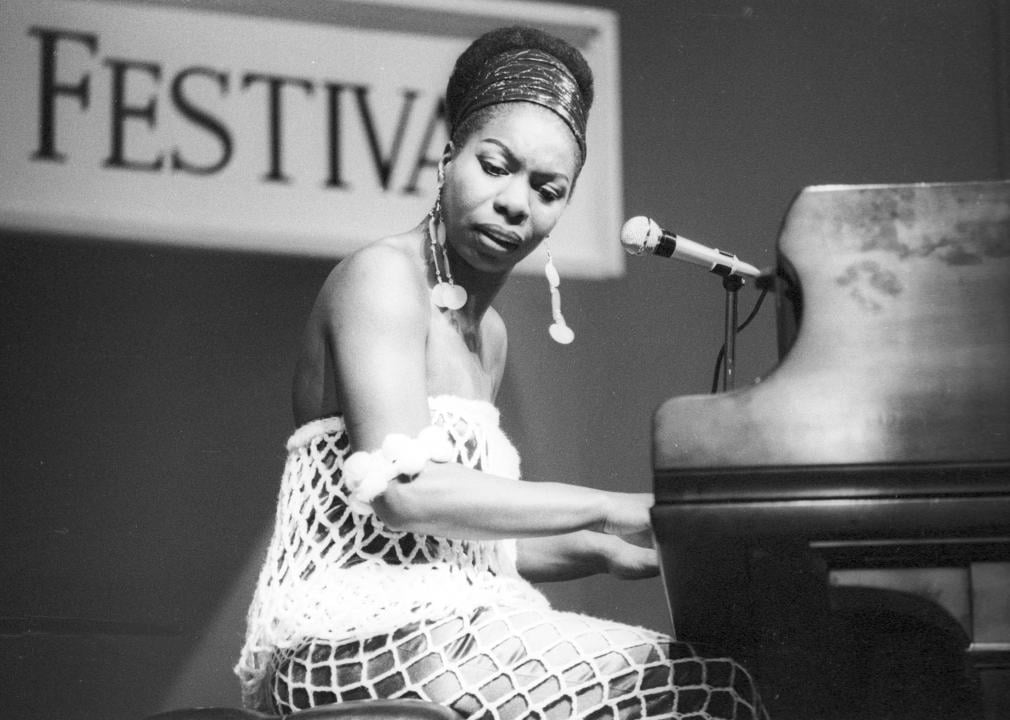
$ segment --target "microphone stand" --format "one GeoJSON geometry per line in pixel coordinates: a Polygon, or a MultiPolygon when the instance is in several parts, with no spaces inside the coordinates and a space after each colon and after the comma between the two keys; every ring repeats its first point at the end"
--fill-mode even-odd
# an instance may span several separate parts
{"type": "Polygon", "coordinates": [[[724,332],[725,352],[722,379],[722,388],[723,392],[734,389],[735,384],[734,369],[735,361],[735,347],[738,322],[738,292],[744,283],[744,279],[740,276],[733,274],[723,276],[723,286],[726,291],[724,319],[724,332]]]}

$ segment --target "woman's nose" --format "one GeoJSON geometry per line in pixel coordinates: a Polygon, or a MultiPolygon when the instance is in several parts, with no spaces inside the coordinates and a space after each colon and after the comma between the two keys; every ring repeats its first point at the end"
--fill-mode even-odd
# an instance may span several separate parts
{"type": "Polygon", "coordinates": [[[529,198],[528,189],[519,176],[513,176],[510,180],[500,191],[496,197],[494,205],[496,210],[505,217],[510,224],[520,224],[529,216],[529,198]]]}

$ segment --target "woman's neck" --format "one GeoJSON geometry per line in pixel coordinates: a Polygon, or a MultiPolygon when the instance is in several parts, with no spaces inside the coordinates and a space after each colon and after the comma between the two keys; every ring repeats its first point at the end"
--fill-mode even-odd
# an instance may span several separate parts
{"type": "Polygon", "coordinates": [[[455,282],[465,288],[469,298],[461,311],[478,323],[489,308],[508,278],[508,272],[494,274],[476,270],[457,255],[450,245],[448,251],[449,262],[452,263],[455,282]]]}
{"type": "Polygon", "coordinates": [[[425,257],[429,258],[428,280],[431,287],[437,282],[436,262],[443,280],[448,280],[450,270],[454,284],[465,289],[467,294],[467,300],[464,306],[458,310],[451,311],[465,319],[466,323],[476,329],[495,298],[508,279],[509,272],[493,273],[477,270],[461,257],[450,243],[446,242],[444,255],[441,249],[436,250],[429,245],[425,245],[425,257]],[[445,266],[447,262],[449,266],[448,271],[445,266]],[[432,257],[435,252],[437,256],[432,257]]]}

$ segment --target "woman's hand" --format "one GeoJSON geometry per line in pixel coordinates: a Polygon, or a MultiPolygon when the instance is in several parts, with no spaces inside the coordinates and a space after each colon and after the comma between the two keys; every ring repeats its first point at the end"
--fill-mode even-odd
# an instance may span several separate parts
{"type": "Polygon", "coordinates": [[[519,546],[519,571],[525,577],[534,582],[572,579],[602,572],[624,579],[638,579],[654,577],[659,573],[658,559],[654,544],[649,512],[654,503],[653,494],[598,491],[590,491],[603,494],[603,520],[594,528],[557,536],[522,539],[519,546]]]}
{"type": "Polygon", "coordinates": [[[636,579],[653,577],[658,574],[658,559],[654,544],[651,526],[650,510],[655,501],[652,493],[613,493],[613,499],[603,531],[611,535],[605,548],[604,557],[608,574],[625,579],[636,579]]]}
{"type": "Polygon", "coordinates": [[[612,537],[606,559],[607,573],[623,579],[641,579],[655,577],[659,573],[658,556],[651,540],[650,532],[648,545],[643,546],[636,537],[634,541],[629,541],[619,537],[612,537]]]}
{"type": "Polygon", "coordinates": [[[653,577],[658,574],[658,561],[653,545],[651,529],[633,536],[621,537],[588,530],[561,535],[520,539],[518,545],[518,569],[521,575],[532,582],[544,582],[576,579],[599,573],[608,573],[623,579],[637,579],[653,577]]]}
{"type": "Polygon", "coordinates": [[[654,496],[650,493],[635,493],[611,492],[608,495],[604,519],[600,531],[608,534],[622,536],[630,536],[650,530],[650,510],[654,503],[654,496]]]}

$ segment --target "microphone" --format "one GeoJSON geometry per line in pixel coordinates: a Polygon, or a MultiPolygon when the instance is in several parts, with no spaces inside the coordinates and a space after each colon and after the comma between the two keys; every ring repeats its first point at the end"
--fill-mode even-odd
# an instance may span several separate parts
{"type": "Polygon", "coordinates": [[[733,254],[706,246],[663,229],[653,220],[644,216],[637,216],[626,221],[621,230],[621,244],[629,254],[640,255],[646,252],[663,257],[670,257],[707,268],[711,272],[723,276],[735,275],[756,278],[761,277],[761,272],[754,266],[740,260],[733,254]]]}

